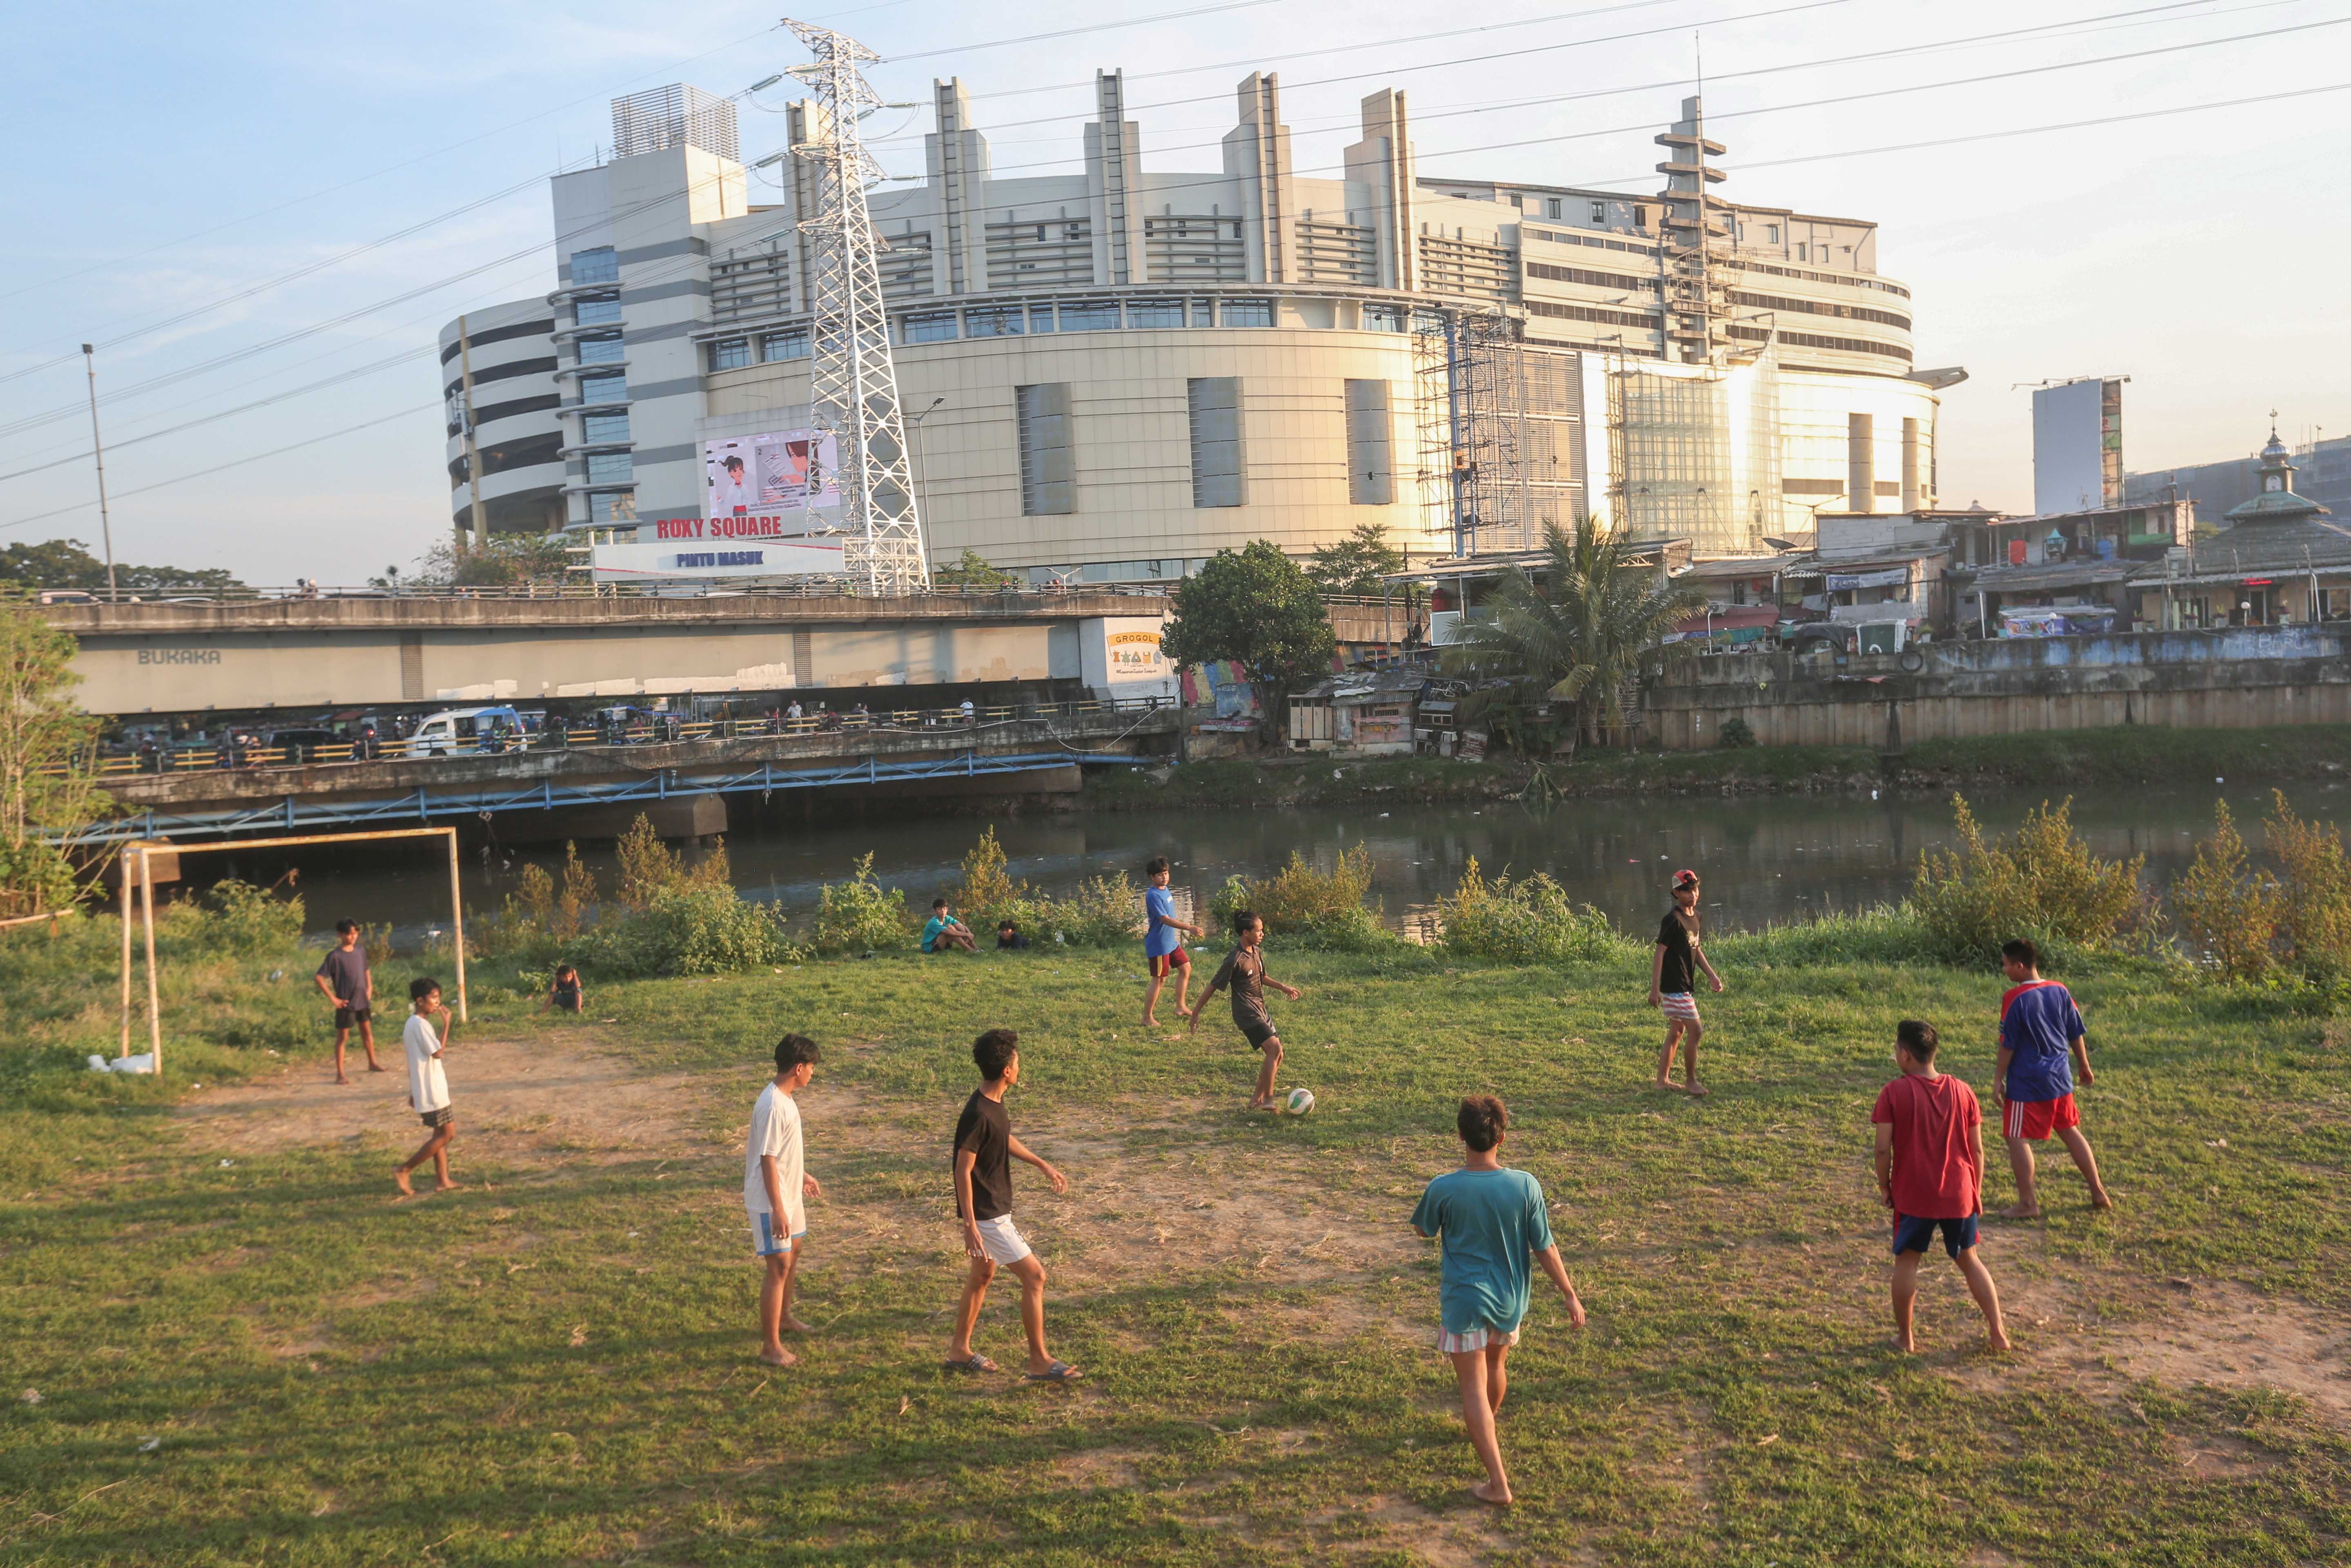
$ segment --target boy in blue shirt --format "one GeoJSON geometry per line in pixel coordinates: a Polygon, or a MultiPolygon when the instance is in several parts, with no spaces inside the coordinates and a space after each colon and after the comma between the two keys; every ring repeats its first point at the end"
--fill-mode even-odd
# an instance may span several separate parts
{"type": "Polygon", "coordinates": [[[1187,1000],[1190,961],[1183,945],[1183,935],[1200,936],[1202,928],[1176,920],[1175,902],[1169,890],[1170,862],[1164,857],[1154,857],[1146,866],[1147,889],[1144,897],[1146,918],[1144,950],[1149,977],[1143,1023],[1145,1028],[1156,1027],[1155,1006],[1170,971],[1178,971],[1178,1016],[1188,1016],[1187,1000]]]}
{"type": "Polygon", "coordinates": [[[2005,1219],[2039,1217],[2032,1143],[2056,1135],[2065,1145],[2088,1186],[2094,1209],[2111,1209],[2113,1201],[2104,1187],[2074,1099],[2074,1067],[2084,1087],[2094,1084],[2083,1018],[2064,985],[2039,976],[2037,946],[2022,937],[2002,944],[2002,965],[2011,987],[2002,997],[1994,1088],[2002,1112],[2002,1130],[2018,1190],[2018,1202],[2001,1212],[2005,1219]]]}
{"type": "Polygon", "coordinates": [[[921,934],[921,951],[926,954],[957,951],[977,953],[977,943],[968,927],[953,915],[948,901],[943,897],[934,900],[931,915],[921,934]]]}
{"type": "Polygon", "coordinates": [[[1586,1315],[1551,1234],[1543,1192],[1531,1174],[1500,1166],[1499,1155],[1508,1124],[1508,1112],[1498,1096],[1468,1097],[1461,1103],[1456,1125],[1467,1150],[1462,1168],[1430,1182],[1410,1221],[1420,1236],[1443,1239],[1440,1347],[1456,1368],[1468,1434],[1489,1479],[1471,1488],[1474,1497],[1500,1508],[1514,1502],[1497,1440],[1496,1421],[1507,1389],[1506,1359],[1529,1306],[1532,1259],[1561,1291],[1573,1324],[1583,1328],[1586,1315]]]}

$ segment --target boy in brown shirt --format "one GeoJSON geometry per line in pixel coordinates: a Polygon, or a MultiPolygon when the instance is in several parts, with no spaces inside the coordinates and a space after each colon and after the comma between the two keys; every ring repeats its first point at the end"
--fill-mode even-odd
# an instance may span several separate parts
{"type": "Polygon", "coordinates": [[[1266,975],[1262,951],[1263,924],[1259,915],[1244,910],[1233,920],[1238,943],[1211,979],[1199,1000],[1186,1014],[1193,1032],[1207,1003],[1220,988],[1230,988],[1233,1021],[1262,1057],[1252,1109],[1276,1109],[1275,1083],[1283,1051],[1277,1030],[1266,1010],[1262,988],[1269,984],[1293,1001],[1303,996],[1301,991],[1266,975]]]}

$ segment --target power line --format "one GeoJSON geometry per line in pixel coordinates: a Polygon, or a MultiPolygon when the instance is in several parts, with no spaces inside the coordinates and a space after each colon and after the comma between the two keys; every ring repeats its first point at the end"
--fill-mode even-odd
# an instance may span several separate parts
{"type": "Polygon", "coordinates": [[[885,63],[897,63],[987,48],[1050,40],[1102,31],[1148,25],[1276,4],[1280,0],[1228,0],[1224,3],[1150,16],[1100,23],[1019,37],[998,38],[927,49],[886,57],[885,63]]]}

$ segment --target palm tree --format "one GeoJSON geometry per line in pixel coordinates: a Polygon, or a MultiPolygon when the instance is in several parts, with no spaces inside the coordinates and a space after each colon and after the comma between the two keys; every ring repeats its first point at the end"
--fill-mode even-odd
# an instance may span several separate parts
{"type": "Polygon", "coordinates": [[[1522,724],[1544,703],[1574,705],[1577,740],[1596,739],[1619,724],[1622,708],[1644,663],[1656,655],[1677,623],[1707,603],[1698,588],[1662,583],[1654,566],[1641,565],[1624,534],[1609,531],[1587,515],[1570,530],[1554,521],[1545,527],[1545,559],[1533,573],[1513,567],[1502,575],[1488,601],[1490,617],[1460,622],[1457,642],[1444,655],[1447,674],[1500,682],[1472,696],[1478,707],[1522,724]]]}

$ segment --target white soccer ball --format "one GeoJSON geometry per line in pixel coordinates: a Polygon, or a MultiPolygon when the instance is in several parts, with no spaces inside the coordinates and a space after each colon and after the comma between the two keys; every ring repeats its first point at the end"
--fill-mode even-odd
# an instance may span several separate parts
{"type": "Polygon", "coordinates": [[[1302,1116],[1310,1113],[1315,1104],[1315,1097],[1312,1092],[1303,1087],[1293,1088],[1286,1098],[1285,1108],[1289,1113],[1302,1116]]]}

